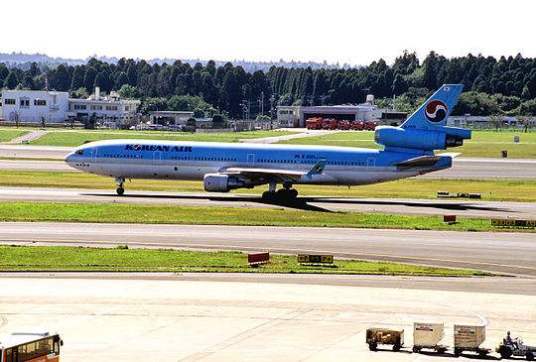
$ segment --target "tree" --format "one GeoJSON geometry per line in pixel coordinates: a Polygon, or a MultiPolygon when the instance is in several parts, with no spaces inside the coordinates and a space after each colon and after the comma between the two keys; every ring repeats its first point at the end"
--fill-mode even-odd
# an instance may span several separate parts
{"type": "Polygon", "coordinates": [[[96,69],[90,66],[86,68],[86,71],[84,76],[84,80],[83,82],[85,87],[88,92],[92,92],[95,82],[95,78],[97,74],[97,73],[96,69]]]}
{"type": "Polygon", "coordinates": [[[124,72],[120,72],[115,81],[114,89],[120,89],[125,85],[129,85],[128,82],[128,78],[126,73],[124,72]]]}
{"type": "Polygon", "coordinates": [[[220,114],[215,114],[212,119],[212,127],[216,129],[220,129],[224,128],[225,122],[225,121],[224,117],[220,114]]]}
{"type": "Polygon", "coordinates": [[[119,95],[123,98],[130,99],[135,99],[140,97],[139,90],[135,87],[128,84],[124,84],[118,91],[119,95]]]}
{"type": "Polygon", "coordinates": [[[204,118],[205,116],[205,114],[203,110],[199,108],[195,108],[197,109],[194,109],[193,113],[193,117],[196,118],[204,118]]]}
{"type": "Polygon", "coordinates": [[[84,80],[85,72],[86,74],[85,66],[78,66],[74,68],[74,69],[71,81],[70,89],[72,90],[76,90],[82,87],[85,85],[84,80]]]}
{"type": "Polygon", "coordinates": [[[19,82],[16,75],[14,71],[10,71],[8,75],[5,79],[4,83],[4,87],[8,89],[15,89],[17,86],[19,82]]]}

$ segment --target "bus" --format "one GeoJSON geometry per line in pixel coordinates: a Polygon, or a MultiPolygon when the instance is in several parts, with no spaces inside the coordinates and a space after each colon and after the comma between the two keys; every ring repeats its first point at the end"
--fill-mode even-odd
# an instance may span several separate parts
{"type": "Polygon", "coordinates": [[[14,333],[0,340],[0,362],[58,362],[60,355],[60,347],[64,343],[58,334],[51,334],[46,332],[44,333],[14,333]]]}

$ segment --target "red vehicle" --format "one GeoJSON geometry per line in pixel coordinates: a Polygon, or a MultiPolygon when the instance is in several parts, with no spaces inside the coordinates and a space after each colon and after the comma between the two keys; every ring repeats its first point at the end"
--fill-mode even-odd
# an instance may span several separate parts
{"type": "Polygon", "coordinates": [[[43,333],[14,333],[1,340],[0,345],[0,362],[59,362],[60,358],[60,346],[63,345],[63,342],[58,334],[50,334],[47,332],[43,333]]]}
{"type": "Polygon", "coordinates": [[[359,131],[363,130],[364,126],[363,122],[358,120],[354,121],[352,121],[351,128],[353,130],[359,130],[359,131]]]}
{"type": "Polygon", "coordinates": [[[322,118],[316,117],[312,118],[310,118],[306,120],[306,125],[307,129],[311,129],[314,130],[318,129],[322,129],[322,118]]]}
{"type": "Polygon", "coordinates": [[[338,126],[338,121],[335,119],[324,119],[322,122],[322,129],[329,130],[336,130],[338,126]]]}
{"type": "Polygon", "coordinates": [[[364,130],[374,131],[377,125],[377,123],[373,121],[365,121],[363,127],[364,130]]]}
{"type": "Polygon", "coordinates": [[[351,129],[351,122],[346,120],[342,120],[338,121],[338,129],[343,130],[347,130],[351,129]]]}

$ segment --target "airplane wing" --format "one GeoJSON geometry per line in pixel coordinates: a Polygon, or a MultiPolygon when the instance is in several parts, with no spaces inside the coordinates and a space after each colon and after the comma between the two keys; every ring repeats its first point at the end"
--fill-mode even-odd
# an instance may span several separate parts
{"type": "Polygon", "coordinates": [[[302,171],[286,169],[259,168],[237,167],[230,167],[219,172],[225,174],[238,176],[242,176],[251,180],[263,181],[272,180],[276,180],[281,182],[290,181],[295,181],[304,176],[317,174],[321,174],[325,168],[326,160],[321,160],[313,166],[310,171],[302,171]]]}

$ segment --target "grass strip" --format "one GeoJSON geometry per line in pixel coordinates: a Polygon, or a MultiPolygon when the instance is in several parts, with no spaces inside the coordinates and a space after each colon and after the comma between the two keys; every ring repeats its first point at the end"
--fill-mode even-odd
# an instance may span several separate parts
{"type": "Polygon", "coordinates": [[[235,207],[214,207],[120,204],[33,202],[2,202],[0,206],[0,221],[31,222],[80,222],[113,223],[168,224],[232,225],[252,226],[323,227],[402,229],[425,230],[474,231],[501,231],[505,229],[492,227],[489,219],[469,218],[458,218],[458,223],[451,225],[444,224],[441,216],[422,216],[394,215],[378,213],[353,213],[325,212],[279,209],[235,207]]]}
{"type": "Polygon", "coordinates": [[[490,275],[489,274],[473,270],[440,268],[387,262],[374,262],[354,260],[335,260],[334,266],[328,267],[305,265],[298,264],[295,256],[281,255],[271,255],[271,260],[269,264],[256,268],[252,268],[247,265],[247,258],[245,254],[238,252],[210,252],[154,249],[100,248],[49,246],[38,247],[0,246],[0,271],[59,271],[102,272],[234,272],[282,273],[347,274],[365,274],[450,277],[490,275]]]}

